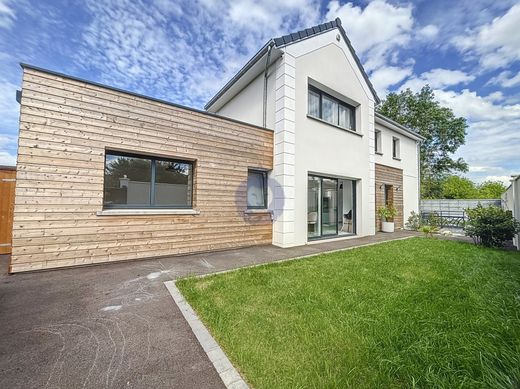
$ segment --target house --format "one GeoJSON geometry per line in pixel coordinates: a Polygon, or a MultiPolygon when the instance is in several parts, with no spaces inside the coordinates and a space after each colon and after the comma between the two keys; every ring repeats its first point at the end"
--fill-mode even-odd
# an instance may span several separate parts
{"type": "Polygon", "coordinates": [[[319,239],[374,235],[377,229],[376,207],[391,202],[400,210],[395,224],[400,228],[409,212],[418,210],[419,180],[418,164],[420,135],[376,113],[374,109],[379,100],[338,19],[331,22],[269,41],[207,105],[206,112],[24,64],[22,88],[11,263],[10,271],[15,272],[226,249],[271,243],[283,247],[306,244],[319,239]]]}
{"type": "MultiPolygon", "coordinates": [[[[507,190],[503,193],[501,197],[502,203],[502,207],[507,210],[511,211],[513,216],[520,222],[520,175],[514,175],[511,179],[511,183],[507,190]]],[[[518,250],[520,250],[520,237],[518,233],[513,239],[513,243],[518,250]]]]}
{"type": "Polygon", "coordinates": [[[403,219],[413,211],[418,211],[419,197],[419,147],[422,136],[374,112],[379,99],[341,25],[340,19],[269,41],[205,106],[208,111],[274,130],[274,165],[270,177],[273,194],[271,206],[274,213],[273,244],[283,247],[307,244],[310,240],[356,234],[361,236],[374,234],[379,227],[375,209],[391,201],[398,210],[395,226],[403,228],[403,219]]]}

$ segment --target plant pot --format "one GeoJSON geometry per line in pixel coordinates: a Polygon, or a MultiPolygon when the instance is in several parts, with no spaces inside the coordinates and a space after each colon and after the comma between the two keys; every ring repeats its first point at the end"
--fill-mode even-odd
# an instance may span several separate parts
{"type": "Polygon", "coordinates": [[[381,227],[382,232],[385,232],[390,233],[394,232],[394,222],[390,222],[382,221],[382,229],[381,227]]]}

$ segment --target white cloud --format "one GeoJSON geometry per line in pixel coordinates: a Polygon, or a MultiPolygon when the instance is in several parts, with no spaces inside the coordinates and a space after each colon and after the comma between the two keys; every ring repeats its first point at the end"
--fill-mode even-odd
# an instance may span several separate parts
{"type": "Polygon", "coordinates": [[[431,24],[421,28],[418,32],[418,37],[425,40],[431,40],[437,37],[439,33],[439,28],[436,26],[431,24]]]}
{"type": "Polygon", "coordinates": [[[376,89],[379,96],[385,96],[388,92],[389,87],[399,83],[404,79],[412,74],[412,68],[410,67],[403,68],[390,66],[385,66],[379,68],[371,73],[370,79],[376,89]]]}
{"type": "Polygon", "coordinates": [[[379,68],[387,63],[392,53],[396,48],[406,46],[410,41],[414,22],[411,5],[401,6],[389,4],[381,0],[375,0],[371,2],[363,9],[351,3],[341,5],[338,0],[333,0],[328,5],[327,19],[341,18],[345,29],[354,47],[365,59],[365,68],[369,71],[379,68]]]}
{"type": "Polygon", "coordinates": [[[10,28],[16,18],[16,16],[14,10],[9,6],[10,1],[8,0],[0,0],[0,28],[10,28]]]}
{"type": "Polygon", "coordinates": [[[520,24],[520,3],[511,7],[504,15],[497,17],[490,22],[476,29],[455,37],[452,42],[458,49],[472,57],[478,57],[481,66],[485,69],[501,68],[520,60],[520,34],[517,32],[520,24]]]}
{"type": "Polygon", "coordinates": [[[282,2],[273,0],[261,3],[245,0],[210,1],[194,2],[192,6],[173,11],[166,17],[164,9],[170,9],[166,0],[150,4],[144,1],[120,0],[98,1],[92,0],[87,3],[92,18],[83,35],[83,41],[76,60],[86,68],[97,70],[105,83],[193,106],[200,107],[242,67],[247,61],[269,38],[319,22],[318,8],[314,0],[291,0],[282,2]]]}
{"type": "Polygon", "coordinates": [[[434,90],[435,96],[440,103],[453,109],[455,115],[467,118],[469,126],[465,145],[460,148],[457,154],[463,157],[470,165],[470,177],[478,181],[485,180],[487,176],[495,175],[499,176],[513,174],[520,169],[520,160],[519,156],[520,144],[520,133],[518,129],[520,125],[520,104],[497,103],[496,95],[480,96],[474,91],[465,89],[460,92],[439,90],[434,90]]]}
{"type": "Polygon", "coordinates": [[[408,80],[402,85],[400,89],[403,90],[408,88],[415,92],[419,90],[423,85],[428,84],[434,89],[443,89],[450,86],[467,83],[473,81],[476,77],[459,70],[453,70],[438,68],[423,73],[419,76],[413,77],[408,80]]]}
{"type": "Polygon", "coordinates": [[[493,175],[489,175],[491,176],[486,176],[481,180],[484,181],[498,181],[503,183],[506,187],[510,185],[511,183],[511,176],[509,175],[499,175],[501,176],[493,175]]]}
{"type": "Polygon", "coordinates": [[[511,88],[520,85],[520,73],[513,74],[512,72],[508,71],[502,71],[498,76],[494,77],[487,82],[487,84],[495,85],[499,85],[504,88],[511,88]]]}

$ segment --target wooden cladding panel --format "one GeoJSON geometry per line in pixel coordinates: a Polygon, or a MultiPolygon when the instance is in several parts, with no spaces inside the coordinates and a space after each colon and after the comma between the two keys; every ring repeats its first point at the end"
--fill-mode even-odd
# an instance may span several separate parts
{"type": "Polygon", "coordinates": [[[15,187],[16,171],[13,169],[4,168],[0,167],[0,254],[7,254],[11,253],[12,226],[13,224],[13,213],[15,194],[15,187]]]}
{"type": "Polygon", "coordinates": [[[13,230],[12,272],[113,261],[192,253],[272,243],[272,222],[269,214],[245,214],[246,206],[247,171],[249,167],[272,169],[273,157],[273,135],[271,131],[87,83],[25,67],[21,107],[18,165],[13,230]],[[200,211],[198,215],[98,216],[103,207],[104,156],[107,149],[161,157],[195,160],[194,189],[194,208],[200,211]]]}
{"type": "MultiPolygon", "coordinates": [[[[392,185],[392,194],[389,196],[397,210],[397,216],[394,218],[395,228],[403,228],[403,214],[404,210],[403,205],[403,170],[379,164],[375,164],[376,198],[375,200],[376,204],[376,210],[385,205],[385,185],[392,185]]],[[[376,213],[376,228],[379,232],[381,229],[381,221],[376,213]]]]}

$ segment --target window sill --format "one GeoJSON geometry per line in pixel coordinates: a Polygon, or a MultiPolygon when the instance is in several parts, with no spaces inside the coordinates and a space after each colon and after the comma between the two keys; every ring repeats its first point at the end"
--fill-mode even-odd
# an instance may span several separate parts
{"type": "Polygon", "coordinates": [[[164,215],[196,215],[200,214],[200,211],[195,209],[104,209],[104,210],[97,212],[97,216],[131,216],[164,215]]]}
{"type": "Polygon", "coordinates": [[[378,155],[382,156],[384,154],[382,152],[378,151],[376,151],[375,154],[378,155]]]}
{"type": "Polygon", "coordinates": [[[310,119],[314,120],[332,127],[334,127],[343,131],[345,131],[361,137],[363,137],[364,136],[360,133],[356,131],[345,128],[328,122],[324,120],[311,115],[307,114],[307,117],[310,119]]]}
{"type": "Polygon", "coordinates": [[[248,209],[243,212],[246,214],[272,214],[272,211],[268,209],[248,209]]]}
{"type": "Polygon", "coordinates": [[[401,158],[393,157],[393,159],[397,161],[401,161],[401,158]]]}

